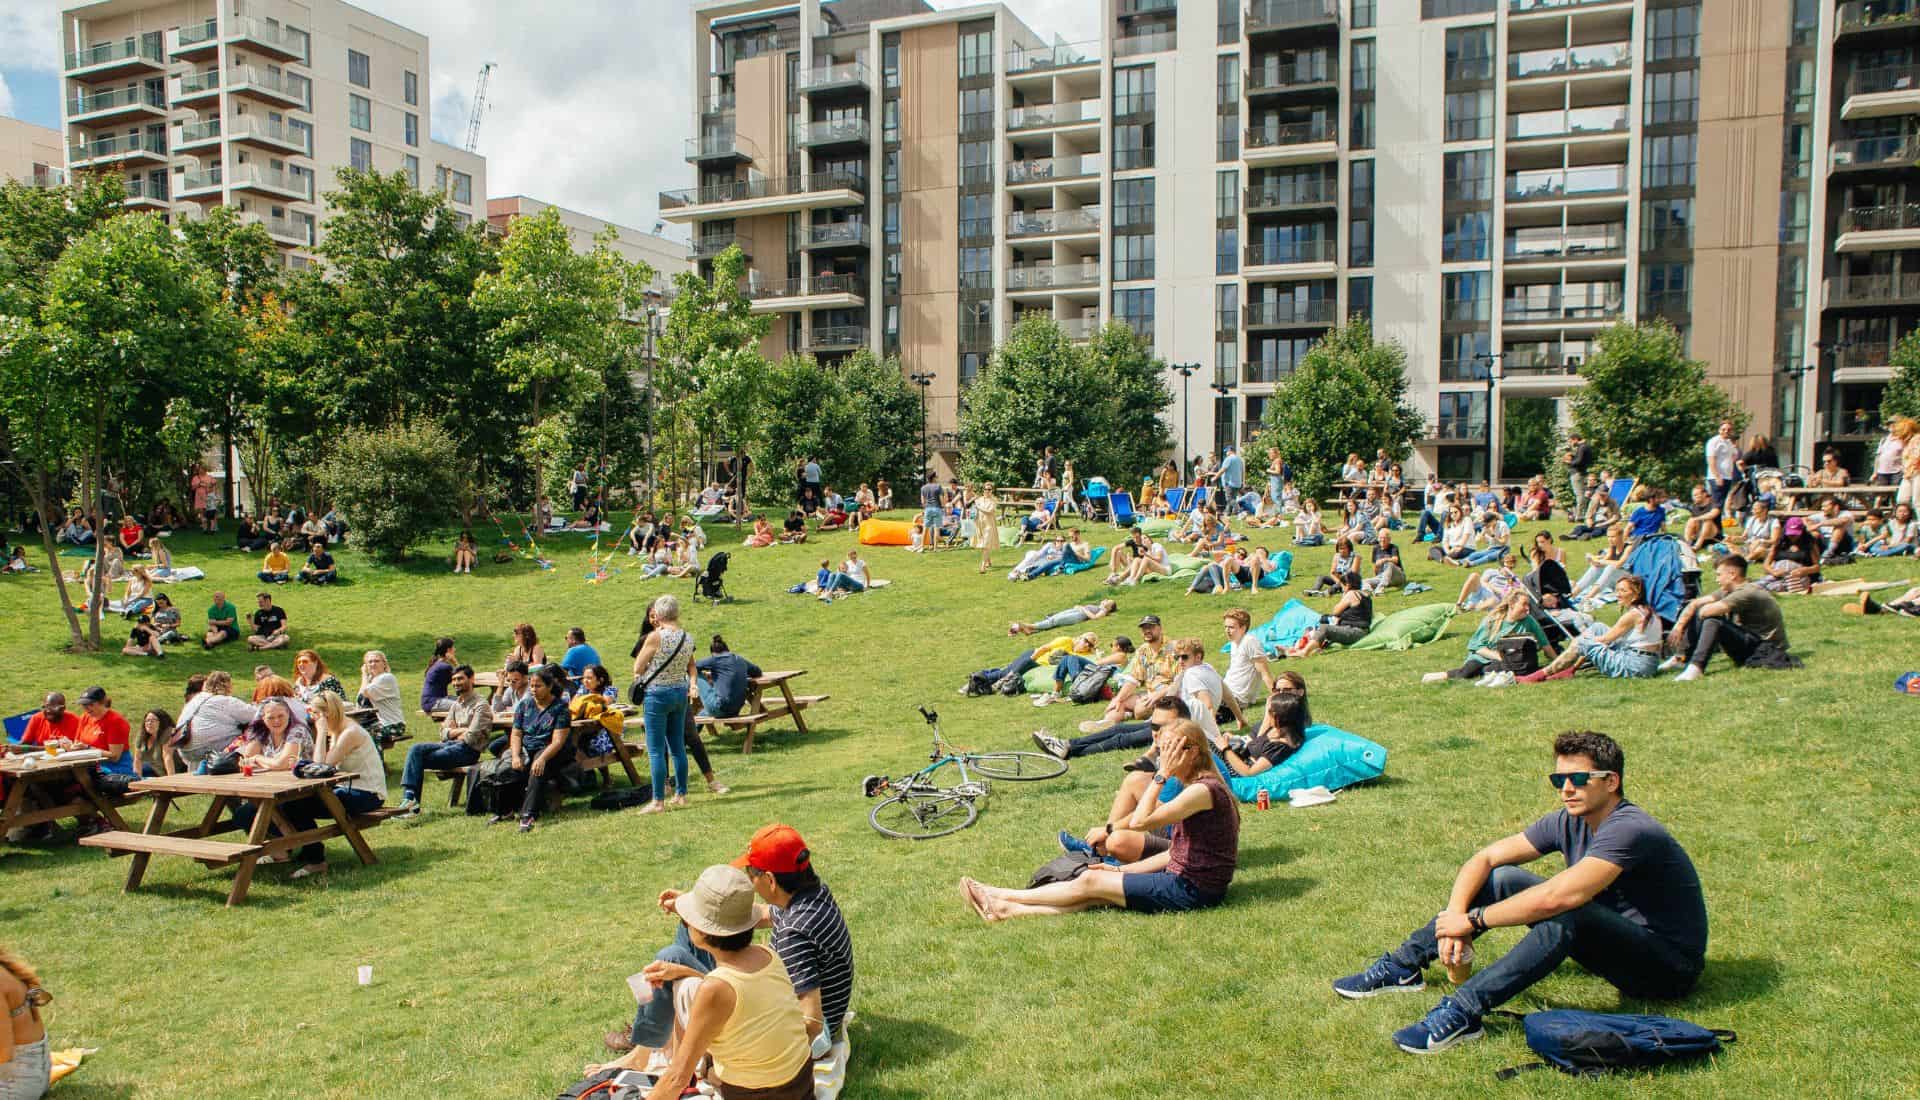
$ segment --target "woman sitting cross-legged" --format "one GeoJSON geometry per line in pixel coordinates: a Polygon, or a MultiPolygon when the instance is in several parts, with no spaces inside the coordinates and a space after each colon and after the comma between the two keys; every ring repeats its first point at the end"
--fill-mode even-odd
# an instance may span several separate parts
{"type": "Polygon", "coordinates": [[[961,895],[983,920],[994,922],[1014,917],[1060,915],[1108,905],[1143,912],[1188,911],[1213,907],[1224,901],[1237,865],[1240,820],[1237,804],[1216,767],[1200,725],[1183,719],[1156,735],[1162,764],[1125,820],[1109,822],[1109,837],[1121,830],[1140,834],[1145,858],[1121,866],[1093,865],[1075,879],[1028,890],[1012,890],[987,886],[967,877],[960,880],[961,895]],[[1164,805],[1160,795],[1168,779],[1178,779],[1183,788],[1164,805]],[[1170,838],[1157,835],[1170,827],[1170,838]]]}
{"type": "Polygon", "coordinates": [[[1247,590],[1253,587],[1257,576],[1250,561],[1247,548],[1243,545],[1237,545],[1225,553],[1218,555],[1199,571],[1185,594],[1208,594],[1223,595],[1231,589],[1247,590]]]}
{"type": "Polygon", "coordinates": [[[1339,590],[1338,578],[1342,573],[1359,571],[1359,558],[1350,537],[1343,535],[1335,542],[1333,558],[1328,573],[1320,576],[1306,594],[1310,596],[1329,595],[1339,590]]]}
{"type": "Polygon", "coordinates": [[[1307,631],[1286,654],[1294,659],[1313,656],[1330,645],[1351,645],[1364,637],[1372,626],[1372,597],[1362,586],[1358,572],[1348,571],[1340,574],[1338,580],[1341,590],[1340,598],[1319,625],[1307,631]]]}
{"type": "Polygon", "coordinates": [[[1615,590],[1622,612],[1612,627],[1603,633],[1590,632],[1575,639],[1573,644],[1551,663],[1535,672],[1518,678],[1520,682],[1536,683],[1551,679],[1569,678],[1582,667],[1592,666],[1609,678],[1648,678],[1655,675],[1664,643],[1661,618],[1646,601],[1644,582],[1638,575],[1628,574],[1616,581],[1615,590]]]}
{"type": "Polygon", "coordinates": [[[1528,637],[1533,639],[1540,654],[1550,653],[1553,648],[1532,613],[1532,604],[1527,592],[1516,586],[1483,619],[1467,643],[1465,661],[1458,668],[1427,673],[1422,678],[1422,683],[1438,683],[1450,680],[1471,680],[1479,678],[1483,673],[1502,664],[1501,643],[1511,638],[1528,637]]]}

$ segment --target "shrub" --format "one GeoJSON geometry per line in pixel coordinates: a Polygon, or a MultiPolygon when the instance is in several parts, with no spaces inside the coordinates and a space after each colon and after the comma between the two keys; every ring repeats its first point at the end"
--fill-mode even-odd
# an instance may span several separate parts
{"type": "Polygon", "coordinates": [[[456,442],[438,426],[404,426],[347,433],[338,439],[316,472],[319,486],[349,525],[349,542],[382,562],[403,560],[410,546],[452,521],[457,513],[459,456],[456,442]]]}

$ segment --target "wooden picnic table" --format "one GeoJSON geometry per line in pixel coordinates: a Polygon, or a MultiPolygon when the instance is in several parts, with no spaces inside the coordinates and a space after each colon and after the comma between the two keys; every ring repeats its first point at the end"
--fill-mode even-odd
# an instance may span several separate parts
{"type": "Polygon", "coordinates": [[[93,780],[94,767],[106,757],[97,751],[69,751],[53,758],[34,746],[18,746],[0,759],[0,776],[4,776],[7,793],[4,804],[0,804],[0,838],[9,830],[69,818],[84,819],[98,814],[119,830],[126,827],[116,808],[136,800],[131,797],[111,797],[100,790],[93,780]]]}
{"type": "Polygon", "coordinates": [[[765,673],[750,680],[747,699],[740,714],[729,718],[699,717],[699,724],[718,729],[739,729],[745,731],[741,751],[743,755],[751,753],[754,736],[761,724],[783,718],[790,718],[800,734],[808,732],[802,712],[809,706],[829,700],[831,695],[795,695],[790,682],[805,674],[805,670],[786,670],[765,673]],[[764,696],[768,689],[777,690],[779,699],[769,702],[764,696]]]}
{"type": "Polygon", "coordinates": [[[1895,495],[1900,487],[1893,485],[1851,484],[1846,486],[1834,487],[1785,487],[1773,490],[1773,495],[1785,497],[1809,497],[1886,496],[1895,495]]]}
{"type": "MultiPolygon", "coordinates": [[[[627,741],[625,730],[617,734],[608,731],[615,749],[612,753],[600,756],[587,756],[577,751],[584,735],[602,726],[596,718],[581,718],[571,721],[570,727],[574,733],[575,757],[572,763],[583,771],[600,770],[604,779],[609,769],[616,763],[620,765],[634,787],[639,787],[642,781],[634,759],[645,751],[644,746],[627,741]]],[[[458,807],[466,783],[480,762],[457,768],[436,770],[436,777],[452,782],[449,805],[458,807]]],[[[512,713],[494,711],[490,727],[497,731],[509,731],[512,727],[512,713]]],[[[625,714],[630,724],[640,721],[640,713],[629,705],[619,703],[613,708],[625,714]]],[[[444,726],[445,712],[433,714],[434,720],[444,726]]]]}
{"type": "Polygon", "coordinates": [[[502,671],[482,671],[474,673],[473,684],[477,687],[482,687],[492,689],[498,689],[502,684],[502,671]]]}
{"type": "Polygon", "coordinates": [[[380,824],[387,815],[383,812],[351,817],[332,790],[335,785],[355,778],[346,771],[330,777],[301,779],[288,772],[275,771],[253,775],[175,775],[139,780],[131,788],[154,799],[141,832],[119,830],[82,838],[81,845],[105,849],[111,854],[132,854],[125,892],[137,890],[153,854],[182,856],[212,867],[239,865],[226,903],[231,907],[245,900],[257,863],[262,857],[284,855],[312,842],[338,837],[346,839],[364,866],[378,861],[361,830],[380,824]],[[213,800],[197,825],[169,832],[165,828],[167,813],[176,799],[207,795],[213,800]],[[315,796],[333,819],[308,830],[298,830],[282,814],[284,803],[315,796]],[[235,802],[252,803],[256,812],[245,842],[211,841],[208,836],[240,828],[225,811],[235,802]],[[280,835],[269,835],[276,825],[280,835]]]}

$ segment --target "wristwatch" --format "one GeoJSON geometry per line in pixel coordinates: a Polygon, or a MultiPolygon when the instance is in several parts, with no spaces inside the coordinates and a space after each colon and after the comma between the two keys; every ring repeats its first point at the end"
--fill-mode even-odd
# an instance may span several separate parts
{"type": "Polygon", "coordinates": [[[1160,773],[1156,772],[1152,777],[1152,782],[1157,785],[1163,785],[1170,777],[1165,773],[1160,773]]]}
{"type": "Polygon", "coordinates": [[[1479,932],[1488,932],[1488,926],[1485,920],[1483,907],[1474,907],[1468,911],[1467,916],[1472,927],[1479,932]]]}

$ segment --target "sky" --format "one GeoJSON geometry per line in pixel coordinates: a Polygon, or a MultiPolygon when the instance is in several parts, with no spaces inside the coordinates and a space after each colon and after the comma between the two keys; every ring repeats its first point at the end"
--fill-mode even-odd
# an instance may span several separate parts
{"type": "MultiPolygon", "coordinates": [[[[694,172],[683,159],[683,141],[692,128],[689,0],[564,0],[558,3],[528,3],[524,0],[358,0],[360,7],[429,36],[432,137],[463,144],[476,80],[483,62],[495,62],[477,150],[488,159],[488,193],[494,197],[522,194],[644,231],[655,223],[658,191],[691,186],[694,172]]],[[[59,41],[57,0],[0,0],[0,113],[52,128],[59,126],[59,41]]],[[[1098,37],[1098,3],[1093,0],[1008,0],[1008,6],[1035,31],[1077,42],[1098,37]]],[[[966,0],[931,0],[939,8],[964,6],[966,0]]],[[[684,229],[668,227],[668,235],[684,237],[684,229]]]]}

